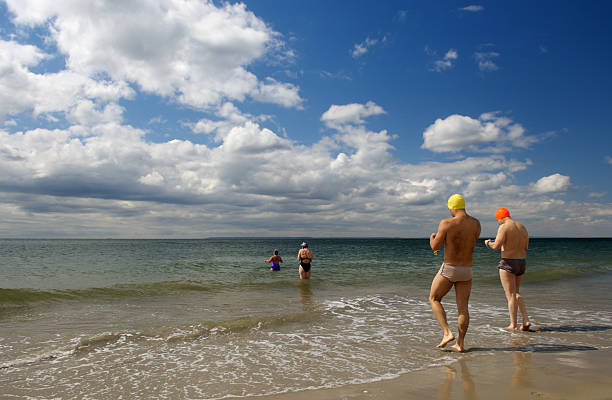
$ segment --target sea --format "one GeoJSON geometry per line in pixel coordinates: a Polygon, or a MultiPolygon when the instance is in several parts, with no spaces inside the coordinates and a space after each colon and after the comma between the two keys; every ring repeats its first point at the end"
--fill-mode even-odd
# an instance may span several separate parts
{"type": "MultiPolygon", "coordinates": [[[[427,239],[220,238],[195,240],[0,240],[0,398],[63,399],[225,399],[295,392],[387,380],[424,369],[449,364],[461,357],[489,357],[502,352],[591,351],[612,346],[612,239],[530,239],[526,274],[520,287],[533,327],[533,332],[509,332],[503,329],[509,322],[507,305],[498,272],[499,253],[486,248],[481,239],[474,252],[474,276],[470,304],[470,324],[465,343],[468,350],[463,356],[435,348],[443,335],[427,301],[431,282],[443,261],[443,251],[434,256],[427,239]],[[311,281],[299,281],[297,253],[303,239],[307,240],[314,255],[311,281]],[[279,272],[272,272],[264,261],[277,249],[284,261],[279,272]]],[[[457,318],[454,290],[442,300],[455,335],[457,318]]]]}

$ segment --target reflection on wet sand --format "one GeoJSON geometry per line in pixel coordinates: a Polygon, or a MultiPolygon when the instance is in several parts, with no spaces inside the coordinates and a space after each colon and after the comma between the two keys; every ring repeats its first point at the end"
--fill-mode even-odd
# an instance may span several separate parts
{"type": "MultiPolygon", "coordinates": [[[[512,349],[510,357],[506,358],[507,362],[511,362],[514,368],[512,375],[508,380],[508,394],[510,398],[518,398],[524,395],[526,390],[532,389],[534,386],[529,369],[532,361],[532,352],[523,350],[531,347],[529,337],[518,337],[513,335],[509,340],[509,345],[508,349],[512,349]]],[[[458,397],[452,395],[454,382],[457,381],[457,363],[461,371],[460,375],[463,388],[463,399],[476,399],[475,383],[472,375],[469,370],[466,359],[462,357],[453,365],[444,367],[446,372],[446,377],[438,391],[438,399],[444,400],[458,397]]]]}
{"type": "MultiPolygon", "coordinates": [[[[514,369],[511,386],[514,389],[521,389],[533,387],[530,374],[528,372],[528,368],[531,363],[532,352],[516,351],[512,353],[514,369]]],[[[511,347],[523,347],[529,345],[529,339],[522,337],[511,337],[510,340],[511,347]]]]}
{"type": "MultiPolygon", "coordinates": [[[[461,378],[463,389],[463,398],[469,400],[476,399],[475,384],[472,376],[467,366],[466,360],[462,358],[458,360],[461,370],[461,378]]],[[[450,399],[452,390],[453,384],[457,376],[457,372],[454,366],[445,366],[447,375],[445,380],[440,388],[438,392],[438,399],[443,400],[450,399]]]]}

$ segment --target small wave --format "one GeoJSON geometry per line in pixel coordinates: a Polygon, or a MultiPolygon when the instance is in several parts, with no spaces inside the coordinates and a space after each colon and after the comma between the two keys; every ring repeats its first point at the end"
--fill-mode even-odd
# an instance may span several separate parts
{"type": "Polygon", "coordinates": [[[26,305],[32,303],[49,302],[73,299],[74,296],[65,291],[49,291],[30,289],[0,289],[0,307],[6,307],[12,305],[26,305]]]}
{"type": "Polygon", "coordinates": [[[0,288],[0,310],[10,308],[45,303],[55,303],[65,301],[88,301],[121,299],[148,296],[167,296],[184,294],[186,292],[198,292],[209,293],[229,291],[256,290],[271,290],[285,288],[291,285],[291,281],[255,282],[232,283],[214,282],[207,281],[205,282],[186,280],[184,281],[168,281],[162,282],[117,284],[109,287],[98,287],[78,289],[34,289],[30,288],[8,289],[0,288]]]}
{"type": "Polygon", "coordinates": [[[329,300],[324,303],[327,311],[333,312],[337,310],[370,311],[373,309],[387,309],[392,311],[399,308],[412,307],[421,308],[425,307],[429,313],[429,303],[425,301],[399,296],[393,296],[387,297],[379,295],[369,295],[367,296],[359,296],[351,298],[342,298],[335,300],[329,300]]]}
{"type": "Polygon", "coordinates": [[[175,282],[167,282],[136,284],[122,284],[104,288],[68,289],[61,289],[45,290],[24,288],[18,289],[0,289],[0,308],[29,305],[39,303],[51,303],[74,300],[84,300],[111,299],[147,296],[167,295],[179,292],[190,291],[198,291],[205,292],[215,290],[213,285],[205,285],[199,282],[185,281],[177,281],[175,282]]]}
{"type": "Polygon", "coordinates": [[[590,265],[588,266],[564,267],[539,267],[528,270],[529,282],[535,282],[546,281],[563,279],[584,277],[584,276],[600,274],[610,272],[612,271],[608,265],[590,265]]]}
{"type": "Polygon", "coordinates": [[[226,335],[264,329],[269,327],[308,320],[314,320],[318,314],[314,312],[305,312],[301,313],[272,317],[248,317],[218,322],[204,322],[192,325],[169,327],[161,327],[145,332],[134,331],[116,332],[105,332],[91,336],[83,336],[72,339],[68,344],[57,344],[46,349],[8,361],[0,363],[0,369],[14,368],[43,361],[57,360],[79,353],[95,351],[100,348],[131,343],[172,343],[193,341],[217,335],[226,335]]]}

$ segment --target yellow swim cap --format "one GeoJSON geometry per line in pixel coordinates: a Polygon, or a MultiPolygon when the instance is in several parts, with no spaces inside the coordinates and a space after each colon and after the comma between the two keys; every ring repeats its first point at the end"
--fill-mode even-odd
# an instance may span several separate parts
{"type": "Polygon", "coordinates": [[[465,200],[461,195],[457,194],[454,194],[448,198],[448,209],[453,210],[461,209],[465,209],[465,200]]]}

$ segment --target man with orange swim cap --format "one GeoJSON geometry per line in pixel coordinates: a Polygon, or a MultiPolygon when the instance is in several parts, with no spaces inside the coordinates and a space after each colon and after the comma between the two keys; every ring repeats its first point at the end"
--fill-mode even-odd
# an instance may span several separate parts
{"type": "Polygon", "coordinates": [[[523,298],[519,292],[521,281],[526,268],[526,252],[528,248],[529,237],[526,228],[518,222],[511,219],[509,210],[501,206],[496,212],[495,217],[499,225],[498,231],[495,241],[485,240],[485,245],[493,250],[497,250],[501,249],[501,260],[498,266],[500,278],[508,302],[508,306],[510,317],[510,324],[507,329],[517,330],[517,308],[521,312],[523,319],[520,329],[525,331],[529,330],[531,324],[529,320],[523,298]]]}
{"type": "Polygon", "coordinates": [[[465,200],[460,194],[454,194],[448,200],[447,205],[452,218],[444,219],[439,223],[438,231],[430,235],[430,246],[436,253],[444,244],[444,262],[433,280],[429,296],[429,300],[433,313],[443,330],[443,338],[437,348],[444,347],[455,338],[447,323],[446,314],[440,300],[455,286],[456,300],[458,311],[458,330],[459,334],[456,344],[451,347],[458,352],[464,352],[464,340],[469,324],[468,302],[472,284],[472,269],[473,263],[472,254],[481,231],[481,227],[479,221],[465,212],[465,200]]]}
{"type": "Polygon", "coordinates": [[[511,217],[510,216],[509,210],[503,207],[501,207],[496,211],[496,215],[495,216],[496,220],[500,220],[507,217],[511,217]]]}

